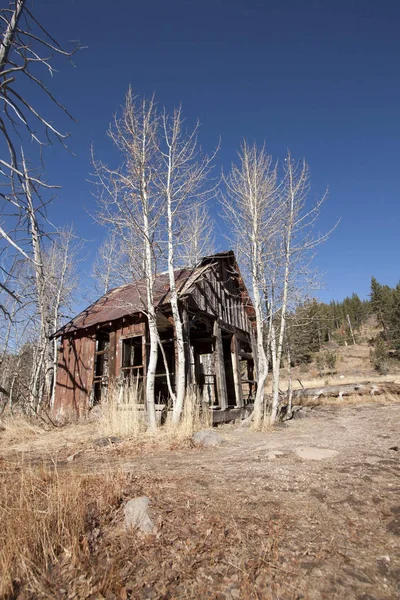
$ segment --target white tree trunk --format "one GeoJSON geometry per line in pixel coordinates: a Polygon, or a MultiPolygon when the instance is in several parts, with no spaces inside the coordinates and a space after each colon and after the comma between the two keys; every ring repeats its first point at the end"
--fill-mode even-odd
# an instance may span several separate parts
{"type": "Polygon", "coordinates": [[[268,374],[268,362],[264,345],[264,324],[260,290],[259,271],[260,267],[259,236],[257,229],[257,211],[254,209],[253,218],[253,233],[251,242],[252,248],[252,285],[256,318],[257,340],[257,389],[253,412],[254,426],[258,429],[260,426],[263,415],[264,401],[264,389],[268,374]]]}
{"type": "Polygon", "coordinates": [[[173,214],[173,210],[171,192],[171,181],[172,157],[173,147],[169,145],[169,155],[166,192],[167,200],[168,249],[168,269],[170,289],[170,299],[174,325],[176,346],[175,365],[175,400],[173,408],[172,423],[177,426],[181,417],[185,395],[186,387],[186,360],[182,319],[179,311],[178,298],[175,279],[174,264],[173,214]]]}
{"type": "Polygon", "coordinates": [[[280,321],[278,341],[275,354],[276,358],[274,366],[273,381],[273,390],[272,405],[270,419],[271,425],[275,422],[277,415],[279,403],[279,394],[280,370],[283,348],[285,332],[288,300],[289,282],[291,263],[292,250],[291,246],[292,238],[292,234],[295,216],[295,195],[294,188],[292,164],[289,157],[288,164],[288,186],[287,213],[284,225],[284,261],[285,259],[282,301],[280,312],[280,321]]]}
{"type": "Polygon", "coordinates": [[[254,407],[254,424],[257,429],[260,426],[263,415],[264,397],[264,389],[268,374],[268,364],[264,346],[263,333],[263,322],[260,296],[258,286],[253,280],[254,305],[256,316],[257,338],[257,389],[254,407]]]}
{"type": "MultiPolygon", "coordinates": [[[[158,335],[156,319],[156,313],[154,305],[153,290],[152,257],[152,251],[150,239],[150,231],[145,203],[144,218],[145,248],[145,270],[147,294],[147,315],[149,328],[150,348],[150,353],[146,376],[146,404],[149,428],[154,431],[157,426],[155,408],[155,379],[158,356],[158,335]]],[[[145,201],[147,198],[144,185],[143,190],[145,201]]]]}
{"type": "Polygon", "coordinates": [[[146,406],[149,426],[150,430],[155,430],[157,426],[155,408],[155,378],[158,356],[158,335],[156,322],[155,320],[155,311],[150,309],[149,312],[154,314],[148,314],[149,333],[150,341],[150,353],[146,377],[146,406]]]}
{"type": "Polygon", "coordinates": [[[17,0],[15,8],[12,16],[4,34],[2,41],[0,45],[0,71],[2,71],[6,62],[7,62],[9,53],[12,45],[13,40],[15,36],[15,32],[17,28],[18,22],[24,8],[25,0],[17,0]]]}
{"type": "Polygon", "coordinates": [[[50,319],[49,308],[45,290],[46,282],[46,278],[40,232],[32,196],[29,174],[26,167],[25,158],[22,150],[21,150],[24,175],[24,180],[23,184],[25,196],[27,201],[27,209],[31,230],[31,239],[33,254],[33,266],[35,275],[36,289],[36,298],[40,321],[39,348],[40,346],[40,362],[35,366],[34,385],[32,390],[33,396],[33,401],[36,410],[42,401],[42,393],[43,387],[39,381],[41,374],[38,369],[43,369],[43,373],[45,384],[45,392],[49,400],[51,391],[52,359],[49,349],[50,325],[50,319]]]}

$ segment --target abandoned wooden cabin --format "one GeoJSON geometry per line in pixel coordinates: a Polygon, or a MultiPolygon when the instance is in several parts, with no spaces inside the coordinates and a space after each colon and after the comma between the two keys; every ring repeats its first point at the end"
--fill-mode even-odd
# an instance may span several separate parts
{"type": "MultiPolygon", "coordinates": [[[[212,410],[214,422],[229,420],[245,414],[254,398],[255,391],[254,358],[256,350],[255,338],[254,309],[243,281],[233,251],[207,256],[193,269],[181,269],[175,272],[187,352],[186,382],[197,389],[212,410]]],[[[54,335],[60,339],[54,411],[60,417],[72,412],[79,416],[87,414],[93,406],[106,400],[108,387],[112,381],[129,384],[145,379],[149,350],[147,319],[144,313],[145,286],[143,281],[137,281],[111,290],[64,326],[54,335]]],[[[169,299],[169,274],[161,274],[154,281],[154,297],[157,313],[157,324],[161,343],[164,348],[172,385],[174,387],[174,368],[175,356],[173,319],[169,299]]],[[[169,406],[169,395],[164,361],[160,350],[156,373],[156,403],[169,406]]]]}

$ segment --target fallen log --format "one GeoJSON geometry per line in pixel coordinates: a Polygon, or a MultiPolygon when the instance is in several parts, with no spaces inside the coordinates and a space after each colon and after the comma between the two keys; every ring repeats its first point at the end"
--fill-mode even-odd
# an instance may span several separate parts
{"type": "MultiPolygon", "coordinates": [[[[317,400],[320,398],[341,398],[353,395],[365,395],[400,394],[400,384],[393,382],[372,382],[366,381],[358,383],[348,384],[328,385],[317,387],[294,390],[292,397],[292,403],[297,404],[299,400],[308,399],[317,400]]],[[[285,394],[283,399],[287,398],[285,394]]]]}

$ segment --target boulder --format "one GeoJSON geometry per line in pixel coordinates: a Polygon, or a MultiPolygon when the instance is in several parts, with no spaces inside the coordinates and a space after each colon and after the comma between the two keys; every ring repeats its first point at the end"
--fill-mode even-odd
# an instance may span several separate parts
{"type": "Polygon", "coordinates": [[[195,444],[199,446],[206,447],[215,447],[221,445],[224,441],[222,437],[217,433],[213,430],[204,430],[197,432],[193,435],[192,439],[195,444]]]}
{"type": "Polygon", "coordinates": [[[132,528],[137,528],[141,532],[147,534],[155,534],[156,528],[150,516],[149,512],[150,498],[143,496],[129,500],[124,507],[124,518],[125,528],[128,530],[132,528]]]}

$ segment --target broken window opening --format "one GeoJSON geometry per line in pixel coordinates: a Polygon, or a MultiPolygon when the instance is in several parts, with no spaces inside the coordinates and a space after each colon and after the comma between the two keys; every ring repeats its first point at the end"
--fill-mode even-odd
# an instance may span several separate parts
{"type": "Polygon", "coordinates": [[[143,356],[143,336],[132,336],[122,340],[122,359],[121,372],[124,379],[126,381],[130,384],[142,381],[144,373],[143,356]]]}

